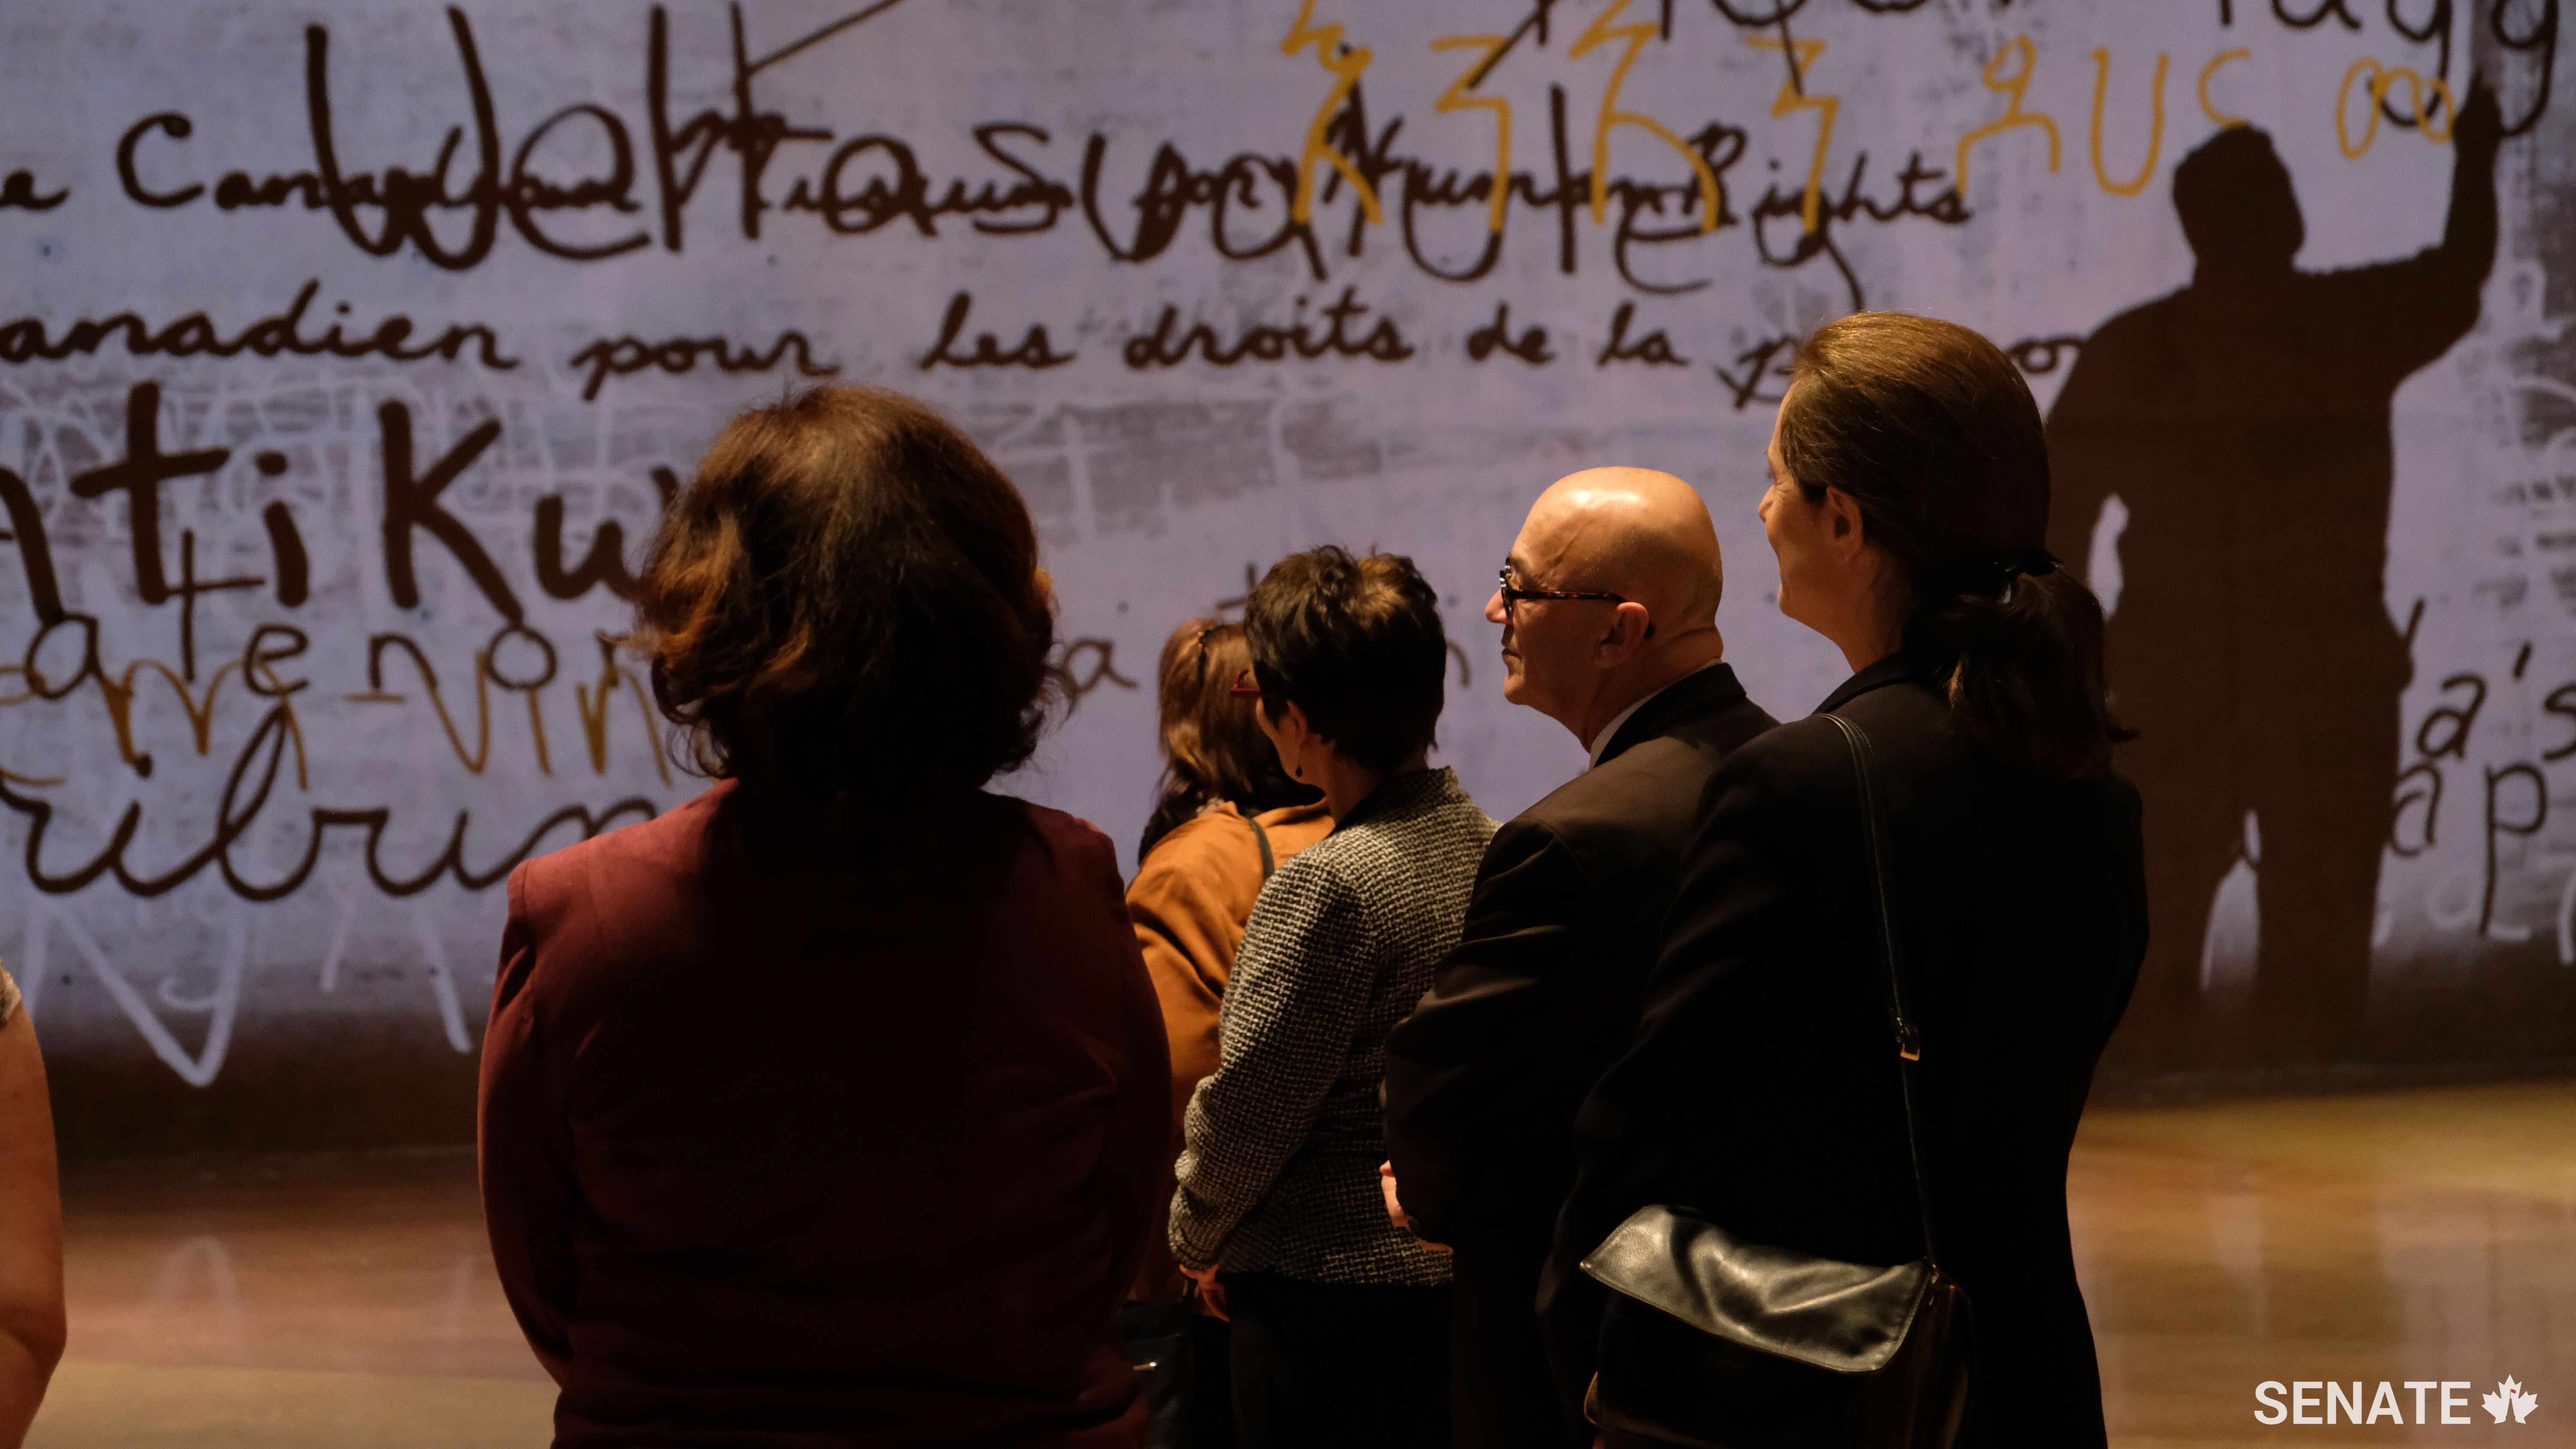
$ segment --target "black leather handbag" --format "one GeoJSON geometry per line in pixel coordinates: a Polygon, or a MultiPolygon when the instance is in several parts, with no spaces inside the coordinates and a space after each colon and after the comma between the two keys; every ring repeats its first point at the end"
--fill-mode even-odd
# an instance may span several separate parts
{"type": "Polygon", "coordinates": [[[1582,1270],[1611,1291],[1602,1322],[1597,1372],[1585,1408],[1611,1444],[1669,1444],[1711,1449],[1948,1449],[1959,1433],[1968,1404],[1970,1307],[1964,1290],[1940,1271],[1927,1190],[1914,1075],[1921,1045],[1907,1007],[1887,875],[1886,825],[1870,738],[1855,722],[1827,713],[1845,736],[1858,780],[1925,1256],[1893,1267],[1849,1263],[1743,1241],[1684,1207],[1649,1206],[1631,1216],[1580,1263],[1582,1270]]]}
{"type": "Polygon", "coordinates": [[[1120,1334],[1131,1365],[1144,1389],[1147,1405],[1144,1443],[1147,1449],[1191,1449],[1192,1394],[1197,1370],[1192,1323],[1199,1307],[1195,1295],[1131,1302],[1121,1309],[1118,1320],[1120,1334]]]}

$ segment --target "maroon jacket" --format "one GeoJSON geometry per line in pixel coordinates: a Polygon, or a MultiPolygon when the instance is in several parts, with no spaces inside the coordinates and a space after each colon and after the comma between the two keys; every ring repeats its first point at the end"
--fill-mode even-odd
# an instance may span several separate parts
{"type": "Polygon", "coordinates": [[[1134,1445],[1144,1410],[1112,1320],[1154,1225],[1169,1128],[1167,1045],[1107,839],[1073,816],[980,794],[851,849],[761,812],[727,783],[670,813],[523,864],[509,879],[509,916],[481,1067],[481,1192],[501,1280],[532,1347],[559,1385],[557,1444],[1134,1445]]]}

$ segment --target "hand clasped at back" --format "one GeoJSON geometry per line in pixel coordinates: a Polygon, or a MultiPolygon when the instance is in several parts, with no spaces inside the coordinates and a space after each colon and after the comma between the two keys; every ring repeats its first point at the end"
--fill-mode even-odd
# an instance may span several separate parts
{"type": "Polygon", "coordinates": [[[1218,1268],[1212,1265],[1204,1269],[1192,1269],[1185,1266],[1180,1270],[1197,1285],[1200,1297],[1208,1313],[1221,1320],[1230,1320],[1224,1287],[1218,1278],[1218,1268]]]}
{"type": "Polygon", "coordinates": [[[1452,1251],[1449,1246],[1422,1238],[1399,1201],[1397,1181],[1391,1161],[1382,1162],[1379,1173],[1382,1198],[1390,1220],[1396,1226],[1415,1235],[1416,1239],[1424,1247],[1443,1253],[1452,1251]]]}

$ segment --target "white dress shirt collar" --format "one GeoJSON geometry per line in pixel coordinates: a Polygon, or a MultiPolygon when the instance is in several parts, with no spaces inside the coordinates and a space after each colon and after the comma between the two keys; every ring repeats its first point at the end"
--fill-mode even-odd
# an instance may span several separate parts
{"type": "Polygon", "coordinates": [[[1593,738],[1588,746],[1590,765],[1597,766],[1609,745],[1616,737],[1620,728],[1639,710],[1666,691],[1699,674],[1724,662],[1720,660],[1712,660],[1669,684],[1640,698],[1610,720],[1593,738]]]}

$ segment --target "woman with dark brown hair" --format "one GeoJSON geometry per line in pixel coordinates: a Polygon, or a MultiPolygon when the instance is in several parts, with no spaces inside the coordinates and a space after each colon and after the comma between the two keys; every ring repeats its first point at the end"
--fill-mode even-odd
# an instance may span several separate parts
{"type": "Polygon", "coordinates": [[[1780,564],[1779,607],[1835,644],[1853,671],[1817,711],[1738,748],[1711,779],[1632,1049],[1594,1089],[1577,1126],[1579,1170],[1541,1296],[1561,1393],[1577,1401],[1595,1369],[1604,1291],[1576,1266],[1617,1226],[1647,1205],[1684,1205],[1737,1241],[1852,1263],[1894,1266],[1932,1255],[1972,1305],[1970,1390],[1961,1445],[2103,1445],[2098,1365],[2071,1252],[2065,1193],[2067,1157],[2096,1062],[2135,981],[2146,934],[2138,794],[2110,765],[2123,731],[2107,709],[2099,603],[2043,549],[2050,487],[2040,413],[2013,362],[1983,337],[1945,321],[1862,313],[1822,328],[1798,350],[1771,446],[1761,515],[1780,564]],[[1919,1209],[1868,841],[1872,815],[1884,817],[1888,911],[1912,1022],[1928,1209],[1919,1209]],[[1861,729],[1875,758],[1875,811],[1864,800],[1852,742],[1831,714],[1861,729]]]}
{"type": "Polygon", "coordinates": [[[1123,1446],[1137,1443],[1143,1408],[1112,1324],[1156,1217],[1170,1134],[1164,1035],[1123,906],[1112,846],[1082,821],[983,788],[1032,752],[1047,701],[1053,603],[1028,514],[1010,482],[957,430],[916,401],[872,389],[825,389],[740,417],[719,437],[664,521],[643,581],[637,641],[651,653],[654,694],[717,784],[678,810],[527,863],[514,872],[482,1075],[480,1146],[486,1216],[503,1285],[537,1356],[559,1385],[558,1445],[909,1443],[1123,1446]]]}
{"type": "Polygon", "coordinates": [[[1448,771],[1426,764],[1444,699],[1448,652],[1435,592],[1407,558],[1322,547],[1281,560],[1249,594],[1245,614],[1252,664],[1238,682],[1258,695],[1258,722],[1291,777],[1320,787],[1336,828],[1270,877],[1253,909],[1221,1008],[1218,1069],[1199,1084],[1187,1107],[1169,1237],[1176,1258],[1233,1324],[1230,1364],[1239,1440],[1247,1449],[1444,1448],[1448,1443],[1448,1259],[1389,1222],[1378,1181],[1385,1154],[1381,1093],[1387,1035],[1428,990],[1435,964],[1457,944],[1476,868],[1495,827],[1448,771]]]}

